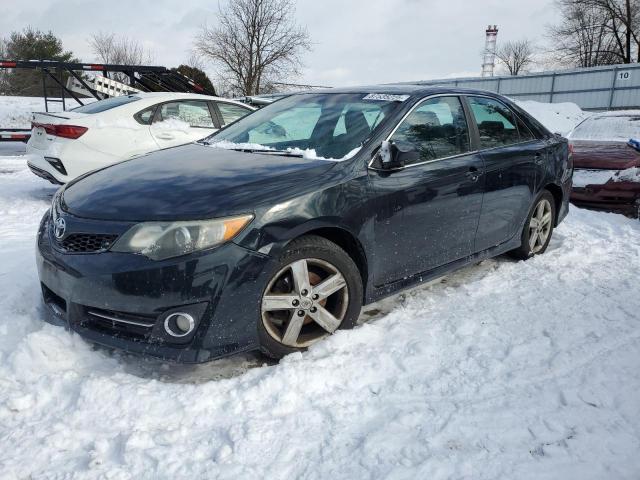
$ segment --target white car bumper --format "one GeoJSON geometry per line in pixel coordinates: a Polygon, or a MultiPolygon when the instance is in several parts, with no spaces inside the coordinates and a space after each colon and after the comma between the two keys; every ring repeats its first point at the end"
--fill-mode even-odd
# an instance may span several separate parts
{"type": "Polygon", "coordinates": [[[54,183],[64,184],[85,173],[115,163],[121,159],[95,150],[76,140],[59,139],[50,137],[46,140],[32,136],[27,145],[28,163],[33,173],[54,183]]]}
{"type": "Polygon", "coordinates": [[[66,183],[70,180],[69,176],[64,174],[55,168],[53,164],[48,161],[40,154],[29,153],[27,156],[27,164],[31,171],[36,175],[51,182],[51,183],[61,185],[66,183]]]}

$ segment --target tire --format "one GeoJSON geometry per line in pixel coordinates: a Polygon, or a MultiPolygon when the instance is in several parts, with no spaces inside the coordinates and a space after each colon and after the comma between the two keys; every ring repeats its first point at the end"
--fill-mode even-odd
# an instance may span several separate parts
{"type": "Polygon", "coordinates": [[[263,353],[272,358],[279,359],[291,353],[304,350],[339,329],[349,329],[355,327],[362,306],[363,292],[362,278],[356,265],[350,256],[340,247],[324,238],[312,235],[308,235],[292,241],[286,248],[280,257],[278,266],[274,270],[263,290],[259,307],[260,317],[258,323],[260,347],[263,353]]]}
{"type": "Polygon", "coordinates": [[[522,242],[520,247],[510,252],[511,256],[521,260],[525,260],[537,255],[543,254],[546,250],[551,239],[556,220],[556,211],[555,200],[553,196],[548,190],[544,190],[538,195],[528,216],[523,229],[521,237],[522,242]],[[540,228],[536,227],[541,218],[546,219],[540,228]]]}

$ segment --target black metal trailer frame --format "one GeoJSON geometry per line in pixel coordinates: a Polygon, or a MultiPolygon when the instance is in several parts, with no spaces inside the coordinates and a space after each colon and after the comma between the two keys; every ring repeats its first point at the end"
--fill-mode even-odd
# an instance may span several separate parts
{"type": "MultiPolygon", "coordinates": [[[[216,96],[215,91],[202,86],[186,76],[162,66],[123,65],[113,64],[82,63],[64,62],[44,60],[10,60],[0,59],[0,69],[28,69],[40,71],[42,75],[43,96],[45,101],[45,111],[49,112],[49,103],[62,103],[62,110],[66,110],[66,98],[73,98],[79,105],[84,105],[83,99],[65,85],[65,74],[71,76],[81,84],[97,101],[108,97],[108,95],[97,91],[83,79],[81,72],[95,72],[107,77],[109,73],[121,73],[129,79],[129,86],[145,92],[157,91],[162,92],[172,92],[195,93],[216,96]],[[48,86],[53,82],[53,86],[60,89],[60,97],[50,97],[47,92],[48,86]]],[[[0,141],[15,141],[10,135],[0,135],[0,141]]],[[[11,129],[1,129],[4,133],[9,133],[11,129]]],[[[14,129],[13,133],[17,135],[18,131],[14,129]]],[[[19,140],[24,140],[22,134],[19,140]]],[[[25,131],[20,129],[20,133],[25,131]]]]}

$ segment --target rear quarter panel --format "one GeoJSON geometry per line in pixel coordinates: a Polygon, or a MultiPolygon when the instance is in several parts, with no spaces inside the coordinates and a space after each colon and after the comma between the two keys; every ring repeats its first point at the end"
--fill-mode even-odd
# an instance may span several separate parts
{"type": "Polygon", "coordinates": [[[545,174],[542,177],[541,188],[551,185],[560,189],[553,194],[561,193],[561,197],[557,214],[557,223],[561,222],[566,216],[569,210],[569,203],[572,187],[573,161],[569,153],[569,144],[567,139],[558,135],[554,135],[549,139],[548,160],[546,164],[545,174]]]}
{"type": "Polygon", "coordinates": [[[154,104],[154,102],[140,101],[95,114],[86,123],[89,129],[78,141],[87,147],[110,156],[116,160],[123,160],[139,154],[151,152],[160,148],[151,135],[149,126],[138,123],[134,118],[134,114],[154,104]]]}

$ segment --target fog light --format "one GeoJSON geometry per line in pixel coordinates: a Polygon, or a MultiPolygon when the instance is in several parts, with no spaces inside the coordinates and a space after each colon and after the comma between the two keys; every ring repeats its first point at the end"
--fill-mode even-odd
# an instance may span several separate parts
{"type": "Polygon", "coordinates": [[[174,337],[183,337],[191,333],[195,326],[194,317],[187,313],[177,312],[171,314],[166,317],[164,324],[165,329],[168,334],[174,337]]]}

